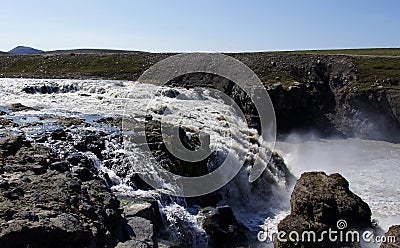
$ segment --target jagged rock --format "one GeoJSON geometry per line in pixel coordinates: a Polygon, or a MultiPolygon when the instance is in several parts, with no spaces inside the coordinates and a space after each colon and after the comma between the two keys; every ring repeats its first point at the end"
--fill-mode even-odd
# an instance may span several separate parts
{"type": "MultiPolygon", "coordinates": [[[[208,157],[198,162],[189,162],[175,157],[168,149],[164,141],[163,136],[168,136],[168,131],[171,127],[163,127],[163,133],[161,133],[161,122],[154,120],[146,121],[145,128],[145,132],[147,144],[157,160],[162,162],[170,172],[178,175],[191,177],[204,175],[208,173],[208,169],[207,165],[208,157]]],[[[179,138],[185,148],[192,151],[196,149],[199,152],[210,153],[209,149],[209,144],[200,142],[200,138],[204,137],[203,141],[206,140],[206,134],[193,133],[189,138],[185,129],[179,128],[179,138]],[[197,149],[201,143],[202,144],[202,148],[197,149]]],[[[174,152],[181,152],[178,150],[174,150],[174,152]]]]}
{"type": "Polygon", "coordinates": [[[246,235],[246,229],[243,224],[238,221],[234,215],[232,209],[228,206],[221,206],[223,207],[211,208],[206,208],[201,211],[201,214],[205,216],[203,223],[203,228],[209,236],[210,240],[209,245],[213,247],[231,247],[246,243],[247,238],[246,235]]]}
{"type": "Polygon", "coordinates": [[[60,129],[55,130],[50,134],[52,135],[50,135],[53,140],[64,140],[66,137],[66,133],[64,129],[60,128],[60,129]]]}
{"type": "Polygon", "coordinates": [[[396,226],[391,226],[388,231],[385,235],[386,242],[383,242],[380,247],[383,248],[389,248],[400,247],[400,225],[394,225],[396,226]]]}
{"type": "Polygon", "coordinates": [[[129,218],[134,217],[140,217],[149,220],[154,226],[157,231],[162,225],[162,221],[159,208],[158,203],[156,200],[148,199],[145,200],[147,201],[136,202],[132,204],[130,204],[124,208],[124,216],[129,219],[129,218]]]}
{"type": "Polygon", "coordinates": [[[283,91],[283,85],[280,81],[279,83],[276,83],[272,85],[272,89],[279,91],[283,91]]]}
{"type": "Polygon", "coordinates": [[[74,146],[78,151],[85,152],[89,151],[94,153],[97,157],[102,158],[102,153],[101,153],[105,148],[105,141],[101,138],[102,134],[98,134],[92,133],[94,134],[89,134],[84,136],[82,140],[76,143],[74,146]]]}
{"type": "MultiPolygon", "coordinates": [[[[336,223],[340,220],[346,220],[348,229],[359,229],[371,227],[371,211],[367,203],[349,190],[349,185],[346,179],[339,174],[333,174],[329,176],[322,172],[310,172],[303,174],[297,182],[291,197],[291,214],[279,223],[278,227],[279,231],[283,231],[288,234],[292,231],[296,231],[301,234],[305,231],[313,231],[320,235],[323,230],[330,228],[333,230],[339,230],[336,223]]],[[[307,242],[303,243],[285,242],[280,242],[275,238],[275,247],[298,247],[300,244],[303,247],[339,247],[348,246],[352,247],[352,244],[334,243],[327,240],[323,242],[307,242]]]]}
{"type": "Polygon", "coordinates": [[[33,110],[33,108],[26,106],[25,106],[20,103],[14,103],[12,104],[8,107],[11,111],[16,112],[22,111],[33,110]]]}
{"type": "Polygon", "coordinates": [[[126,232],[131,240],[118,244],[117,247],[134,247],[153,248],[158,247],[156,238],[154,225],[148,220],[144,218],[140,217],[129,217],[126,226],[126,232]]]}
{"type": "Polygon", "coordinates": [[[187,204],[190,206],[196,205],[197,206],[203,207],[203,208],[211,206],[212,207],[216,207],[218,203],[222,200],[223,200],[223,195],[221,191],[214,191],[216,192],[209,193],[205,195],[195,197],[187,198],[186,199],[187,204]]]}
{"type": "Polygon", "coordinates": [[[118,128],[122,128],[122,118],[117,118],[109,117],[105,117],[107,118],[102,118],[96,121],[98,123],[100,123],[112,125],[118,128]]]}
{"type": "Polygon", "coordinates": [[[118,242],[127,240],[124,230],[124,222],[119,209],[119,202],[100,178],[95,177],[87,181],[82,181],[69,172],[69,168],[74,166],[69,162],[61,160],[48,148],[23,141],[23,137],[1,138],[0,143],[8,156],[2,158],[0,174],[0,247],[114,247],[118,242]]]}
{"type": "Polygon", "coordinates": [[[94,164],[93,163],[88,157],[81,153],[73,153],[67,157],[67,161],[73,166],[72,169],[73,174],[83,181],[88,181],[94,178],[95,174],[94,164]]]}
{"type": "Polygon", "coordinates": [[[59,93],[61,88],[56,85],[50,84],[45,84],[41,86],[27,86],[22,89],[22,91],[29,94],[33,94],[37,93],[46,94],[59,93]]]}
{"type": "Polygon", "coordinates": [[[163,92],[162,91],[162,95],[170,98],[175,98],[179,95],[182,94],[177,90],[173,89],[169,89],[167,90],[163,92]]]}
{"type": "Polygon", "coordinates": [[[2,154],[5,156],[15,155],[16,152],[22,147],[23,143],[23,137],[21,136],[8,136],[4,138],[1,138],[0,141],[0,154],[2,154]]]}

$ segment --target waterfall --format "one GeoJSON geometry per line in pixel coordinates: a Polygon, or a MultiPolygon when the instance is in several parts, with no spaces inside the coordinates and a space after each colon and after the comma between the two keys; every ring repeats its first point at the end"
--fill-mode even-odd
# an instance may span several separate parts
{"type": "MultiPolygon", "coordinates": [[[[119,131],[97,123],[96,120],[106,117],[132,117],[136,125],[144,125],[146,115],[151,114],[154,120],[180,126],[195,133],[202,132],[210,135],[210,148],[216,155],[207,164],[209,170],[213,170],[219,166],[229,152],[234,152],[232,163],[244,164],[235,178],[218,191],[223,198],[220,204],[229,204],[239,220],[252,231],[256,231],[266,226],[275,225],[288,210],[287,173],[277,161],[268,161],[270,151],[264,145],[256,130],[248,127],[245,120],[237,115],[236,110],[206,89],[195,89],[173,88],[179,93],[179,97],[171,97],[170,87],[123,81],[15,79],[0,79],[1,97],[1,104],[6,106],[12,103],[20,103],[33,108],[27,111],[13,113],[13,119],[23,115],[41,117],[45,116],[74,117],[81,118],[93,124],[84,130],[69,128],[78,135],[74,139],[79,140],[82,131],[106,132],[108,136],[101,159],[91,152],[84,153],[90,158],[97,169],[109,177],[108,183],[116,194],[134,197],[150,197],[158,200],[165,223],[169,228],[171,239],[179,243],[196,244],[199,248],[207,245],[207,237],[201,226],[201,219],[195,206],[188,206],[183,198],[166,197],[156,190],[144,190],[133,183],[138,167],[155,168],[158,162],[141,149],[141,145],[132,143],[128,149],[120,140],[125,130],[119,131]],[[255,182],[249,183],[249,174],[252,168],[252,162],[258,158],[267,168],[255,182]]],[[[160,188],[169,189],[163,180],[154,174],[154,179],[160,188]]]]}

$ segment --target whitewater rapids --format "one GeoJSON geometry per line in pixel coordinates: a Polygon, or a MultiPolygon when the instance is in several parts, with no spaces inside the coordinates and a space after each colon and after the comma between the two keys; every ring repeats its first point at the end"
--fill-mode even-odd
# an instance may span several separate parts
{"type": "MultiPolygon", "coordinates": [[[[246,154],[252,146],[250,140],[259,138],[256,130],[248,128],[245,122],[233,114],[230,106],[226,106],[218,99],[212,97],[207,90],[200,91],[181,88],[177,89],[183,96],[183,100],[178,100],[164,96],[163,93],[171,88],[135,82],[104,80],[32,79],[0,79],[0,110],[8,111],[6,107],[14,103],[20,103],[35,109],[11,114],[14,120],[24,122],[35,121],[39,116],[79,117],[91,123],[103,117],[112,117],[128,115],[138,116],[138,122],[142,120],[149,110],[158,118],[174,124],[179,119],[179,124],[193,130],[206,132],[210,135],[212,149],[222,151],[231,146],[238,154],[246,154]],[[162,109],[166,115],[154,114],[162,109]],[[43,90],[46,85],[45,94],[37,92],[43,90]]],[[[373,216],[384,229],[400,222],[400,173],[398,169],[400,162],[400,145],[386,142],[370,141],[354,139],[301,141],[300,137],[290,137],[289,140],[277,142],[276,148],[283,157],[293,173],[298,177],[305,171],[324,171],[328,173],[341,173],[350,183],[350,188],[371,206],[373,216]]],[[[279,175],[273,175],[279,188],[277,194],[283,204],[276,206],[269,206],[259,212],[241,211],[240,199],[248,193],[250,202],[257,210],[269,202],[259,195],[249,195],[251,191],[245,168],[231,185],[232,189],[226,199],[232,206],[238,218],[251,229],[262,228],[274,231],[279,221],[289,213],[288,199],[290,195],[284,188],[284,178],[279,175]]],[[[172,203],[163,205],[162,210],[166,216],[171,229],[176,229],[176,235],[184,231],[190,234],[190,238],[201,247],[207,243],[204,231],[199,224],[199,217],[181,204],[172,203]],[[176,223],[187,223],[181,227],[176,223]]],[[[116,193],[134,196],[153,196],[158,193],[135,190],[126,185],[127,178],[120,178],[112,171],[102,166],[100,161],[98,167],[106,171],[117,185],[112,188],[116,193]]],[[[124,153],[123,146],[116,144],[109,144],[114,146],[113,151],[124,153]]],[[[143,154],[133,154],[139,162],[143,162],[143,154]]]]}

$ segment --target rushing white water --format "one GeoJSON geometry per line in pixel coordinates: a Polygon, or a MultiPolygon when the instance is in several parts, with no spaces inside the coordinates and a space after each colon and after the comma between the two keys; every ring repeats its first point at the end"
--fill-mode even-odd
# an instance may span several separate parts
{"type": "MultiPolygon", "coordinates": [[[[178,89],[182,95],[181,99],[169,98],[162,94],[170,88],[134,82],[118,81],[74,80],[0,79],[0,106],[6,107],[13,103],[21,103],[37,110],[9,113],[14,120],[21,123],[39,121],[38,116],[54,115],[62,117],[75,117],[84,118],[89,122],[97,118],[109,116],[132,115],[136,116],[139,123],[149,110],[154,117],[173,124],[178,124],[191,130],[205,132],[210,135],[212,150],[226,152],[231,147],[238,155],[247,154],[255,145],[248,140],[259,139],[257,131],[248,128],[244,121],[236,115],[230,106],[224,105],[220,99],[211,96],[207,90],[198,90],[178,89]],[[51,94],[31,93],[41,89],[46,84],[46,92],[51,94]],[[23,92],[24,88],[31,89],[30,93],[23,92]]],[[[340,140],[322,140],[303,142],[292,138],[286,141],[277,143],[277,148],[294,174],[298,176],[305,171],[324,171],[328,173],[340,172],[350,183],[351,189],[371,206],[374,218],[378,219],[383,228],[400,223],[400,173],[398,169],[400,162],[400,145],[385,142],[367,141],[354,139],[340,140]]],[[[257,180],[253,186],[248,183],[249,168],[243,168],[235,179],[225,187],[225,202],[232,206],[236,216],[253,231],[261,228],[275,231],[278,222],[288,214],[288,193],[284,188],[285,181],[283,175],[268,169],[265,175],[257,180]],[[270,191],[274,191],[274,195],[268,195],[270,191]]],[[[170,199],[162,205],[162,210],[171,229],[176,237],[185,237],[186,242],[197,243],[199,247],[206,245],[206,239],[196,212],[170,199]]],[[[159,192],[136,190],[126,184],[136,171],[128,169],[126,178],[121,178],[90,154],[97,167],[110,175],[114,185],[112,189],[117,193],[133,196],[149,197],[159,199],[159,192]]],[[[115,140],[111,140],[106,143],[107,150],[115,157],[129,155],[131,162],[153,166],[154,161],[139,149],[133,149],[127,152],[121,144],[115,140]]],[[[40,132],[40,127],[30,127],[26,132],[40,132]]]]}
{"type": "MultiPolygon", "coordinates": [[[[179,88],[180,98],[169,98],[164,93],[171,88],[135,82],[118,81],[72,80],[12,79],[0,79],[0,105],[5,107],[17,102],[35,109],[9,114],[15,120],[23,120],[29,122],[38,121],[40,116],[53,115],[64,117],[74,117],[83,118],[94,124],[93,120],[108,116],[134,116],[138,122],[142,122],[145,115],[151,113],[153,118],[161,120],[166,123],[177,124],[188,129],[197,132],[201,131],[210,135],[210,149],[226,154],[231,149],[235,152],[238,164],[253,156],[250,150],[257,150],[257,145],[249,141],[254,140],[262,142],[256,130],[248,128],[244,120],[237,115],[234,108],[207,90],[197,89],[190,90],[179,88]]],[[[239,219],[251,228],[255,228],[264,223],[266,216],[274,219],[277,213],[288,206],[284,175],[280,174],[278,170],[267,169],[262,176],[254,184],[250,185],[248,180],[250,167],[243,166],[238,175],[225,189],[225,199],[233,208],[239,219]]],[[[184,236],[200,247],[204,244],[204,234],[200,226],[196,227],[197,214],[170,200],[163,204],[163,211],[172,230],[177,236],[184,236]]],[[[97,168],[107,173],[116,185],[111,188],[117,193],[133,196],[141,196],[159,198],[159,192],[135,190],[127,185],[130,179],[136,172],[132,170],[133,166],[123,168],[126,172],[126,176],[121,178],[104,166],[95,157],[91,157],[97,168]]],[[[117,157],[127,155],[131,164],[137,164],[141,166],[154,167],[156,162],[147,154],[133,144],[133,148],[128,151],[120,144],[114,140],[106,143],[107,151],[117,157]]],[[[260,157],[266,166],[268,157],[263,150],[260,157]]],[[[23,131],[35,133],[39,131],[33,127],[23,131]]],[[[160,180],[160,186],[169,187],[160,180]]]]}

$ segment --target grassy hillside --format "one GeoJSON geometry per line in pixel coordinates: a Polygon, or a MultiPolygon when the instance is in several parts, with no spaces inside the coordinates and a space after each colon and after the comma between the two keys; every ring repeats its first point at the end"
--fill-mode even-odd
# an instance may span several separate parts
{"type": "MultiPolygon", "coordinates": [[[[135,80],[148,68],[155,63],[171,55],[171,54],[101,50],[75,50],[71,51],[49,52],[44,54],[22,55],[0,54],[0,77],[64,78],[101,78],[112,79],[135,80]]],[[[376,82],[386,87],[399,88],[400,76],[400,49],[388,49],[381,48],[377,49],[360,49],[308,51],[276,52],[244,53],[229,54],[240,60],[256,72],[262,81],[270,83],[278,82],[289,83],[300,79],[295,77],[290,73],[294,64],[299,68],[306,67],[315,62],[320,57],[325,59],[327,66],[331,61],[349,60],[355,67],[356,78],[353,83],[361,90],[367,89],[376,82]],[[272,61],[278,61],[278,66],[273,65],[272,61]]],[[[308,75],[303,75],[304,79],[308,75]]]]}
{"type": "Polygon", "coordinates": [[[166,56],[157,55],[158,59],[153,58],[153,54],[139,53],[70,53],[50,54],[36,55],[14,55],[0,56],[0,63],[1,67],[0,72],[4,77],[11,76],[34,77],[53,77],[57,78],[61,77],[68,78],[98,78],[121,79],[134,80],[147,68],[156,61],[166,56]]]}
{"type": "Polygon", "coordinates": [[[289,53],[310,54],[315,54],[336,55],[346,55],[367,56],[400,56],[400,49],[398,48],[367,48],[365,49],[349,49],[327,50],[311,50],[297,51],[289,52],[289,53]]]}

